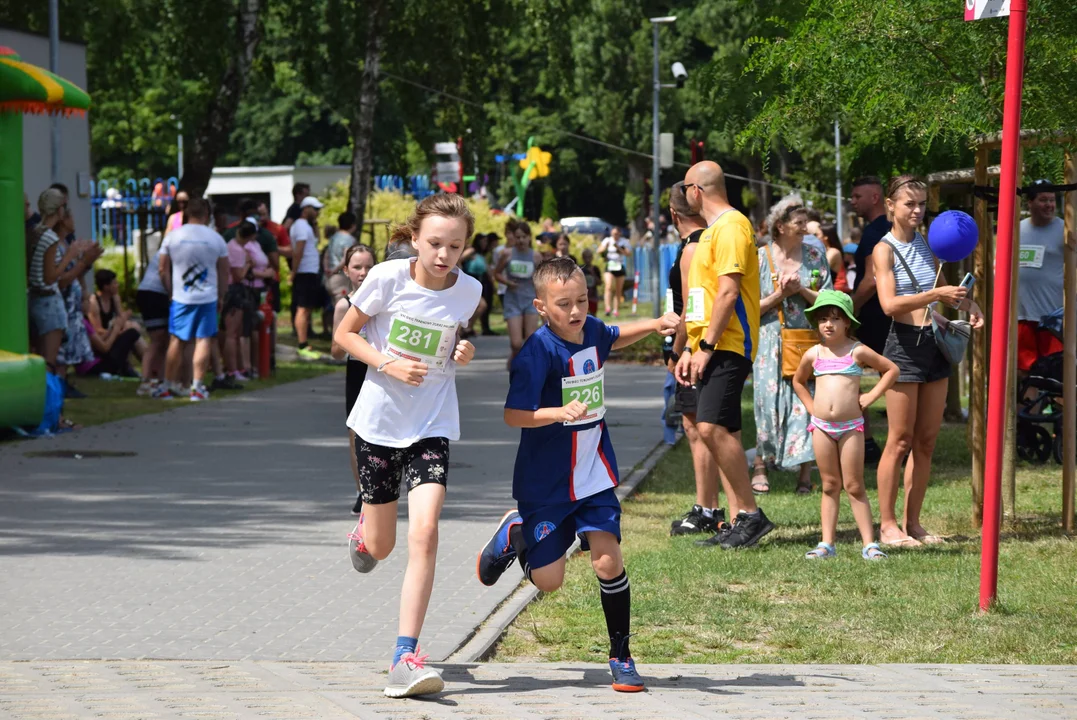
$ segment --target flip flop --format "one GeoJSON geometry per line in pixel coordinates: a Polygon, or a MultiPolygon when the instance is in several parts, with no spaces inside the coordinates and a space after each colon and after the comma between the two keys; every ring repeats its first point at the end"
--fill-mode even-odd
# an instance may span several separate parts
{"type": "Polygon", "coordinates": [[[905,537],[893,542],[884,542],[880,544],[886,547],[893,548],[914,547],[918,547],[922,546],[922,543],[916,539],[911,537],[905,537]]]}
{"type": "Polygon", "coordinates": [[[928,534],[915,539],[922,544],[927,545],[945,544],[947,541],[943,537],[931,534],[928,534]]]}

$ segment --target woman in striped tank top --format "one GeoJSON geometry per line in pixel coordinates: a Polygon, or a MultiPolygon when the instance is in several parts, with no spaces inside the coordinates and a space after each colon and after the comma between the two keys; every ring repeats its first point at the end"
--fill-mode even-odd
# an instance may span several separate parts
{"type": "Polygon", "coordinates": [[[920,515],[931,470],[931,459],[942,421],[951,366],[937,347],[932,328],[930,309],[937,302],[968,312],[973,328],[982,328],[983,318],[979,308],[966,294],[966,289],[947,284],[925,239],[917,230],[926,213],[926,185],[914,176],[904,175],[890,181],[886,198],[887,211],[893,222],[892,230],[875,247],[872,256],[879,300],[883,311],[893,320],[883,355],[897,365],[900,373],[897,383],[886,394],[889,427],[887,443],[878,467],[881,543],[894,546],[913,546],[943,542],[921,526],[920,515]],[[895,508],[901,463],[907,454],[908,459],[905,470],[905,515],[903,525],[898,525],[895,508]]]}

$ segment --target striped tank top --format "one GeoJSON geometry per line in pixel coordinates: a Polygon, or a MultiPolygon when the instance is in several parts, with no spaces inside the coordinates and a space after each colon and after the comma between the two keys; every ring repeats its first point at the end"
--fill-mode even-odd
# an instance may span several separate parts
{"type": "Polygon", "coordinates": [[[884,239],[892,244],[895,253],[900,255],[904,259],[919,285],[919,291],[899,259],[895,257],[893,268],[895,280],[895,295],[900,296],[905,296],[927,291],[933,288],[936,282],[936,273],[935,258],[927,243],[920,233],[916,233],[912,241],[907,243],[897,240],[892,233],[887,233],[884,239]]]}

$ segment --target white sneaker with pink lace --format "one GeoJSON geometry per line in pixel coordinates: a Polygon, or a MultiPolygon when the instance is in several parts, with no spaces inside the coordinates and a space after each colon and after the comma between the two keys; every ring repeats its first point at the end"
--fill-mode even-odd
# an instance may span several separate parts
{"type": "Polygon", "coordinates": [[[438,671],[425,665],[428,656],[419,654],[420,650],[417,646],[415,653],[406,653],[400,659],[389,671],[389,681],[384,691],[387,697],[402,698],[433,694],[440,692],[444,689],[445,682],[438,671]]]}

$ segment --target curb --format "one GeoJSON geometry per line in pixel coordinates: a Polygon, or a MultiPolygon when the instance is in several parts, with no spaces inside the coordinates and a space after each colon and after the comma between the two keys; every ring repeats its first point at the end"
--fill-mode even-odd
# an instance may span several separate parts
{"type": "MultiPolygon", "coordinates": [[[[448,663],[472,663],[484,660],[497,644],[509,626],[516,618],[540,593],[537,587],[526,581],[522,581],[518,588],[504,600],[464,643],[451,653],[443,662],[448,663]]],[[[622,502],[633,493],[646,476],[673,446],[660,441],[631,472],[615,491],[618,499],[622,502]]],[[[566,553],[566,557],[573,555],[579,548],[579,539],[566,553]]]]}

